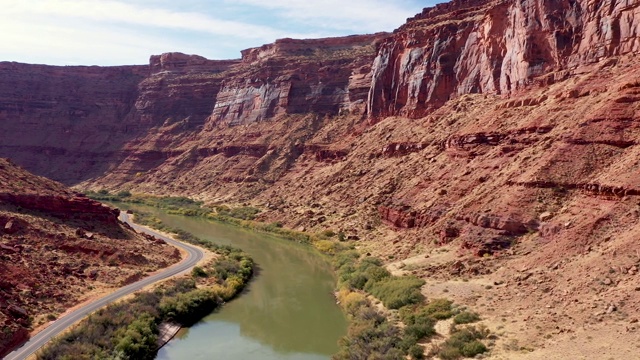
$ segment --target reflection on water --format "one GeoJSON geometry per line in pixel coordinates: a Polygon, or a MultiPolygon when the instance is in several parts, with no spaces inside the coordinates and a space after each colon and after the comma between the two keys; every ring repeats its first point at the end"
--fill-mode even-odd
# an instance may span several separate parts
{"type": "Polygon", "coordinates": [[[158,359],[302,359],[306,360],[327,359],[337,351],[337,340],[346,333],[346,321],[331,294],[335,284],[329,265],[321,256],[308,247],[269,236],[203,220],[156,213],[169,226],[181,228],[197,236],[221,244],[228,244],[241,248],[253,257],[259,268],[258,274],[250,284],[245,293],[199,323],[183,332],[159,352],[158,359]]]}

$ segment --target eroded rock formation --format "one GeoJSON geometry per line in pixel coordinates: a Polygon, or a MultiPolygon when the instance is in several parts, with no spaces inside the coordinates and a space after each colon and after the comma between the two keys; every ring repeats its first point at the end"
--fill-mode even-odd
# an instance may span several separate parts
{"type": "MultiPolygon", "coordinates": [[[[634,1],[547,1],[537,0],[515,1],[456,0],[425,9],[397,30],[380,45],[373,67],[373,81],[368,104],[369,113],[376,118],[397,115],[420,117],[443,105],[448,100],[463,94],[477,93],[510,95],[537,83],[547,85],[566,76],[565,71],[609,57],[633,53],[640,50],[639,34],[640,10],[634,1]]],[[[541,101],[531,99],[522,104],[535,105],[541,101]]]]}

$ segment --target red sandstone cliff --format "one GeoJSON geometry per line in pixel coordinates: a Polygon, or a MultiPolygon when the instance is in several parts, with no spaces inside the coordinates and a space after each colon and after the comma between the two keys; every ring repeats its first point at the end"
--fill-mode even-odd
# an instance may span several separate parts
{"type": "Polygon", "coordinates": [[[243,51],[243,66],[225,80],[225,85],[216,99],[212,117],[214,123],[225,123],[231,125],[244,124],[269,119],[286,114],[313,113],[336,115],[342,110],[363,111],[363,104],[369,85],[366,78],[374,51],[373,43],[386,34],[376,34],[313,40],[280,39],[273,44],[243,51]]]}
{"type": "Polygon", "coordinates": [[[0,62],[0,154],[10,157],[32,171],[69,184],[98,177],[121,168],[123,163],[129,176],[153,169],[175,154],[168,150],[183,138],[192,138],[195,134],[221,126],[232,126],[270,119],[286,114],[309,113],[336,115],[341,111],[364,112],[370,80],[370,64],[375,54],[374,42],[386,34],[377,34],[315,40],[281,39],[270,45],[244,51],[242,60],[216,61],[193,55],[170,53],[151,57],[149,66],[97,67],[61,67],[0,62]],[[169,133],[150,141],[144,138],[151,130],[172,128],[169,133]]]}
{"type": "Polygon", "coordinates": [[[455,0],[448,3],[425,9],[397,30],[379,48],[373,67],[373,81],[368,104],[369,113],[376,117],[399,115],[420,117],[438,108],[450,99],[464,94],[479,93],[508,95],[535,84],[546,85],[564,79],[569,71],[604,58],[639,52],[640,4],[634,1],[544,1],[540,0],[512,1],[455,0]]]}

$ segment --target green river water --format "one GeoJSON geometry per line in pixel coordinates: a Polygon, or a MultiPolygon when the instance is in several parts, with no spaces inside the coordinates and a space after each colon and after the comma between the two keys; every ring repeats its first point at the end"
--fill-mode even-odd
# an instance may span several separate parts
{"type": "Polygon", "coordinates": [[[312,360],[327,359],[338,350],[337,340],[346,333],[347,325],[345,317],[335,302],[332,293],[336,281],[325,258],[310,247],[261,233],[257,233],[201,219],[166,214],[162,212],[154,211],[157,217],[169,226],[183,229],[201,238],[220,244],[226,244],[241,248],[252,256],[257,265],[257,272],[247,289],[238,297],[190,328],[183,330],[158,353],[157,360],[200,359],[263,359],[312,360]]]}

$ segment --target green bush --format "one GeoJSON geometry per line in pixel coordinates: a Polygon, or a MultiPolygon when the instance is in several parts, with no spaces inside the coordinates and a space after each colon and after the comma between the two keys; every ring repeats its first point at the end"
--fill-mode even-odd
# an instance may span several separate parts
{"type": "Polygon", "coordinates": [[[404,359],[405,353],[396,346],[400,343],[400,330],[395,326],[386,321],[385,317],[369,305],[361,308],[353,319],[348,331],[348,334],[340,340],[340,351],[332,357],[336,360],[367,359],[378,359],[399,360],[404,359]]]}
{"type": "Polygon", "coordinates": [[[117,193],[117,196],[121,198],[124,198],[131,197],[132,194],[128,191],[124,190],[126,191],[121,191],[117,193]]]}
{"type": "Polygon", "coordinates": [[[154,359],[157,345],[158,325],[155,317],[147,313],[143,314],[139,314],[139,317],[128,325],[124,333],[117,336],[115,341],[116,345],[114,349],[122,354],[127,358],[134,359],[154,359]]]}
{"type": "Polygon", "coordinates": [[[344,266],[354,266],[354,263],[356,263],[359,257],[358,251],[353,250],[349,250],[338,253],[333,259],[333,267],[339,270],[344,266]]]}
{"type": "Polygon", "coordinates": [[[445,299],[432,299],[426,306],[423,310],[424,312],[435,319],[442,320],[447,319],[454,315],[452,308],[453,303],[449,300],[445,299]]]}
{"type": "Polygon", "coordinates": [[[402,319],[406,326],[405,329],[405,335],[410,337],[416,341],[420,340],[426,337],[430,337],[436,334],[435,328],[434,328],[436,321],[435,319],[427,315],[423,312],[419,312],[402,318],[402,319]]]}
{"type": "Polygon", "coordinates": [[[444,342],[440,347],[438,351],[438,356],[444,360],[458,359],[462,357],[473,357],[478,354],[486,352],[487,350],[486,346],[477,340],[485,338],[488,334],[488,330],[481,327],[478,328],[471,326],[459,329],[453,325],[451,337],[444,342]]]}
{"type": "Polygon", "coordinates": [[[480,316],[476,313],[470,312],[465,311],[460,313],[454,317],[454,323],[457,324],[466,324],[476,322],[480,320],[480,316]]]}
{"type": "Polygon", "coordinates": [[[147,196],[145,202],[149,205],[155,206],[161,208],[199,208],[204,202],[194,200],[187,197],[153,197],[147,196]]]}
{"type": "Polygon", "coordinates": [[[415,304],[424,301],[424,296],[420,293],[420,288],[425,284],[424,280],[410,276],[404,277],[392,277],[385,278],[378,282],[368,283],[366,289],[369,292],[377,298],[381,300],[387,308],[394,309],[398,309],[406,305],[415,304]]]}
{"type": "Polygon", "coordinates": [[[164,319],[176,322],[184,326],[192,325],[204,316],[212,312],[222,301],[217,297],[215,293],[208,289],[197,289],[187,293],[179,294],[175,297],[167,298],[163,299],[160,304],[160,312],[164,319]]]}
{"type": "Polygon", "coordinates": [[[241,207],[231,208],[227,206],[219,206],[215,208],[218,215],[225,216],[238,219],[247,220],[251,220],[255,219],[256,215],[261,212],[259,209],[252,207],[244,206],[246,207],[241,207]]]}
{"type": "Polygon", "coordinates": [[[424,348],[421,346],[416,344],[411,347],[408,352],[412,359],[414,359],[419,360],[424,358],[424,348]]]}
{"type": "Polygon", "coordinates": [[[328,229],[329,230],[325,230],[320,233],[320,236],[324,238],[331,238],[335,236],[336,234],[334,230],[328,229]]]}
{"type": "Polygon", "coordinates": [[[441,347],[437,354],[440,359],[445,360],[453,360],[458,359],[462,357],[462,355],[459,349],[451,347],[441,347]]]}
{"type": "Polygon", "coordinates": [[[216,262],[214,266],[214,271],[213,276],[221,280],[226,280],[229,276],[237,273],[240,269],[240,265],[239,263],[227,258],[225,258],[216,262]]]}
{"type": "Polygon", "coordinates": [[[192,276],[195,277],[208,277],[208,275],[206,271],[200,267],[199,266],[195,266],[192,270],[192,276]]]}
{"type": "Polygon", "coordinates": [[[461,351],[462,355],[469,358],[474,357],[479,354],[486,352],[488,350],[486,346],[478,340],[474,340],[474,341],[468,343],[464,345],[461,351]]]}

